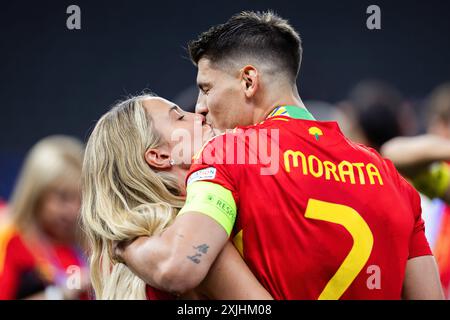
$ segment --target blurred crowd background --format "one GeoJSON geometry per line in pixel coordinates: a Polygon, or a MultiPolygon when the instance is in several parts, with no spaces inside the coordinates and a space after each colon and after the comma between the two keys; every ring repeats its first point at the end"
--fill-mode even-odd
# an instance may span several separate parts
{"type": "Polygon", "coordinates": [[[175,102],[185,109],[193,112],[198,92],[195,83],[196,69],[187,58],[186,43],[211,25],[223,22],[233,14],[245,10],[273,10],[289,20],[302,36],[304,51],[298,86],[306,107],[320,120],[336,120],[349,138],[372,147],[394,162],[398,169],[422,193],[422,204],[427,236],[438,262],[443,286],[450,298],[450,130],[450,4],[444,1],[380,2],[382,30],[367,30],[366,25],[368,1],[265,1],[213,2],[197,1],[173,2],[133,1],[113,3],[102,1],[75,1],[81,9],[81,30],[71,31],[66,28],[66,8],[73,2],[63,1],[53,2],[45,0],[37,2],[11,2],[2,4],[0,11],[0,32],[2,41],[0,93],[0,299],[32,298],[43,299],[86,299],[89,291],[86,257],[78,221],[80,202],[80,175],[84,144],[96,120],[118,99],[148,89],[175,102]]]}

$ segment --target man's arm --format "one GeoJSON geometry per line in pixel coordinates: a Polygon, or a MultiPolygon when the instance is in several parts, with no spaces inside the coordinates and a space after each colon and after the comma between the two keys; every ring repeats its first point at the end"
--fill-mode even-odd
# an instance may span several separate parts
{"type": "Polygon", "coordinates": [[[116,254],[124,260],[130,269],[148,284],[161,290],[177,294],[181,294],[198,286],[204,279],[214,261],[226,243],[229,236],[222,226],[212,218],[205,214],[193,212],[187,212],[176,218],[174,223],[159,236],[145,237],[139,238],[124,248],[116,250],[116,254]]]}
{"type": "Polygon", "coordinates": [[[422,256],[410,259],[407,263],[403,285],[403,290],[402,295],[404,299],[413,300],[440,300],[444,299],[444,296],[439,276],[437,265],[434,257],[430,255],[426,256],[422,256]]]}

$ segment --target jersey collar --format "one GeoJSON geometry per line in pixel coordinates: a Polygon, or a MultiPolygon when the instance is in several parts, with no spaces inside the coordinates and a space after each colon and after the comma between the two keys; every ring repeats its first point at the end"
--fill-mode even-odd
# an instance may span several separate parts
{"type": "Polygon", "coordinates": [[[266,119],[268,119],[277,116],[285,116],[290,117],[295,119],[310,120],[315,120],[315,119],[312,115],[306,108],[294,106],[287,105],[285,106],[279,106],[274,109],[267,117],[266,119]]]}

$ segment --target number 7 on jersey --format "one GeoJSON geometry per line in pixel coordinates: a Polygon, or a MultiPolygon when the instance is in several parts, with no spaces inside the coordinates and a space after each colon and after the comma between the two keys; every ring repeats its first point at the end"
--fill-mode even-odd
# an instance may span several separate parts
{"type": "Polygon", "coordinates": [[[349,232],[353,239],[353,246],[345,259],[334,275],[329,281],[319,296],[318,300],[336,300],[340,298],[355,279],[369,259],[373,246],[373,235],[367,224],[358,212],[352,208],[344,205],[317,200],[313,199],[309,199],[305,214],[306,218],[329,222],[341,225],[349,232]]]}

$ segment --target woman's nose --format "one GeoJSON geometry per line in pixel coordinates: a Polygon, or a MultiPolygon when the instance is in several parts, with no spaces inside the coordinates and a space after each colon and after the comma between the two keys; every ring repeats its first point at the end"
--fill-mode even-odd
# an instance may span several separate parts
{"type": "Polygon", "coordinates": [[[206,121],[206,119],[205,115],[201,114],[197,114],[199,113],[195,114],[196,120],[200,122],[201,122],[202,125],[204,125],[206,121]]]}

